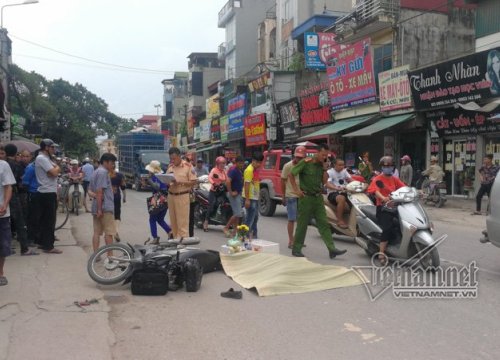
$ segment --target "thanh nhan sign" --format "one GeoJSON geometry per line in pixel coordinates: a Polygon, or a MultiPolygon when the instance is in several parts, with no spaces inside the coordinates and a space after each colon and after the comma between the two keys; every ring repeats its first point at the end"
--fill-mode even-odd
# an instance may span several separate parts
{"type": "Polygon", "coordinates": [[[407,73],[408,75],[409,65],[403,66],[379,73],[378,77],[379,79],[379,89],[380,111],[388,111],[411,107],[411,93],[407,73]]]}
{"type": "Polygon", "coordinates": [[[246,146],[252,146],[265,145],[267,142],[266,131],[265,118],[265,114],[258,114],[256,115],[248,116],[245,120],[245,134],[246,146]]]}
{"type": "Polygon", "coordinates": [[[418,110],[450,106],[456,103],[479,101],[500,96],[500,48],[484,51],[421,69],[409,72],[408,77],[415,107],[418,110]]]}
{"type": "Polygon", "coordinates": [[[351,45],[334,45],[332,51],[327,69],[327,74],[329,82],[329,87],[330,103],[333,110],[345,108],[375,101],[376,97],[376,85],[373,72],[373,67],[370,47],[371,41],[369,37],[351,45]]]}

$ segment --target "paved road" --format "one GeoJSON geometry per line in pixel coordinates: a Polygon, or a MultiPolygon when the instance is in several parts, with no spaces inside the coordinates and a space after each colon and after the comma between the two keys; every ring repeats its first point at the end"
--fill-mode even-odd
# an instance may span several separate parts
{"type": "MultiPolygon", "coordinates": [[[[333,359],[393,359],[496,359],[500,350],[498,339],[500,335],[498,300],[500,296],[500,249],[479,243],[477,239],[484,225],[484,217],[471,217],[469,211],[461,209],[429,209],[438,234],[448,234],[448,238],[440,249],[445,265],[464,264],[476,259],[479,269],[479,297],[474,300],[396,300],[390,291],[372,303],[363,286],[305,294],[260,298],[253,292],[244,290],[243,301],[222,299],[219,292],[239,286],[222,273],[207,274],[203,279],[202,289],[198,293],[172,292],[163,297],[132,297],[128,288],[99,286],[111,306],[110,325],[115,337],[112,352],[115,359],[155,359],[160,358],[183,359],[333,359]]],[[[123,207],[121,238],[132,243],[141,243],[148,237],[147,218],[144,205],[147,194],[129,191],[127,204],[123,207]]],[[[369,265],[370,261],[361,249],[353,244],[339,242],[337,246],[348,250],[347,256],[331,261],[324,246],[315,229],[310,227],[304,252],[310,260],[318,263],[351,266],[369,265]]],[[[281,243],[281,254],[288,254],[285,225],[286,219],[283,208],[279,207],[274,218],[260,218],[260,237],[281,243]]],[[[85,215],[72,219],[73,233],[79,244],[88,250],[90,243],[90,216],[85,215]]],[[[215,249],[225,242],[220,228],[214,227],[207,233],[197,232],[204,248],[215,249]]],[[[88,287],[92,280],[86,280],[84,286],[88,287]]]]}

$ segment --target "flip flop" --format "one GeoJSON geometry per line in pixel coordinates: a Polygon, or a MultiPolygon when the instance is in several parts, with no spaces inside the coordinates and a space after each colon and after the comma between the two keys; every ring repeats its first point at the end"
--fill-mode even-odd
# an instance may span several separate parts
{"type": "Polygon", "coordinates": [[[4,276],[0,276],[0,286],[4,286],[8,284],[8,281],[6,277],[4,276]]]}
{"type": "Polygon", "coordinates": [[[21,253],[21,256],[32,256],[39,255],[41,254],[37,252],[31,249],[23,253],[21,253]]]}
{"type": "Polygon", "coordinates": [[[44,250],[44,253],[53,254],[62,254],[63,252],[64,251],[54,248],[50,250],[44,250]]]}

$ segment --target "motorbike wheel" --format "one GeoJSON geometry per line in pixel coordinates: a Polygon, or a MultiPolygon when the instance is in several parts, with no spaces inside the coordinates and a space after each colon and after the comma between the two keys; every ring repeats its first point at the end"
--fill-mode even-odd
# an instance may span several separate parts
{"type": "Polygon", "coordinates": [[[185,283],[185,287],[187,292],[197,292],[201,286],[201,283],[203,275],[203,269],[197,259],[190,258],[185,261],[183,268],[185,283]]]}
{"type": "Polygon", "coordinates": [[[112,256],[121,260],[131,260],[134,256],[129,246],[122,244],[111,244],[100,248],[88,259],[87,269],[89,276],[96,282],[103,285],[111,285],[116,284],[124,280],[131,275],[133,268],[132,264],[129,262],[121,262],[117,260],[109,260],[108,257],[107,252],[112,252],[112,256]]]}
{"type": "Polygon", "coordinates": [[[445,205],[446,199],[442,197],[440,197],[437,202],[436,205],[437,208],[439,208],[443,207],[444,203],[445,205]]]}
{"type": "Polygon", "coordinates": [[[440,258],[439,254],[438,249],[434,247],[426,256],[420,259],[420,263],[424,269],[433,270],[437,269],[440,265],[440,258]]]}
{"type": "Polygon", "coordinates": [[[199,229],[202,229],[205,216],[205,210],[204,212],[199,202],[198,201],[195,205],[194,210],[194,222],[195,226],[199,229]]]}

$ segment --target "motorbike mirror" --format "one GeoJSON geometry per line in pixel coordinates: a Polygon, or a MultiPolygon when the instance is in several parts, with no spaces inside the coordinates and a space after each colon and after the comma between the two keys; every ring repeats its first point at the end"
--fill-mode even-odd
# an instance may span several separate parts
{"type": "Polygon", "coordinates": [[[381,180],[377,180],[376,183],[377,186],[381,189],[385,188],[384,187],[384,185],[382,181],[381,180]]]}

